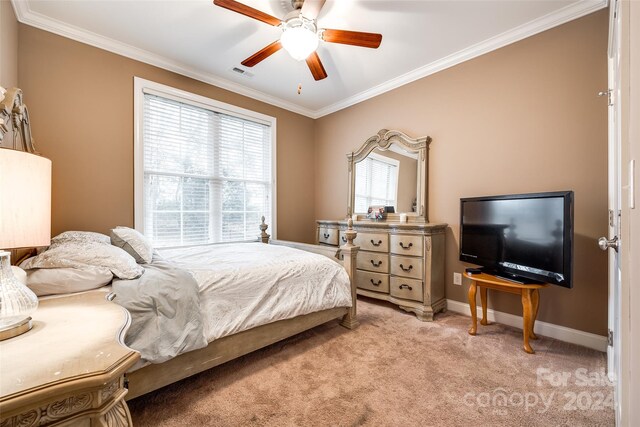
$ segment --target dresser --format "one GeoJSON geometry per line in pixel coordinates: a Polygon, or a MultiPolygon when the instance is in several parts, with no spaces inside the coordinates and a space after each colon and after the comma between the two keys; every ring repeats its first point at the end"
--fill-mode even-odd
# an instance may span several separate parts
{"type": "Polygon", "coordinates": [[[22,335],[0,342],[0,427],[19,426],[26,427],[48,425],[99,426],[130,426],[132,422],[124,397],[127,392],[124,382],[124,374],[140,357],[139,353],[124,346],[122,341],[130,322],[129,312],[107,300],[107,292],[93,291],[85,293],[41,300],[38,308],[33,315],[33,328],[22,335]]]}
{"type": "MultiPolygon", "coordinates": [[[[442,311],[446,308],[444,272],[445,268],[445,231],[448,224],[436,223],[403,223],[395,221],[363,221],[354,221],[354,228],[358,235],[353,243],[360,247],[357,257],[356,283],[358,295],[389,301],[407,311],[415,313],[418,319],[431,322],[435,313],[442,311]]],[[[317,243],[332,246],[342,245],[347,240],[344,236],[347,226],[347,221],[317,220],[317,243]]]]}

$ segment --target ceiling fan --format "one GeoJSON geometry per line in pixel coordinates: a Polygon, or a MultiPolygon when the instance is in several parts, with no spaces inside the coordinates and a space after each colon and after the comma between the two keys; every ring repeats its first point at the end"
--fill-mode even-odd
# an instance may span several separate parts
{"type": "Polygon", "coordinates": [[[344,44],[377,49],[382,41],[382,34],[332,29],[318,29],[316,19],[326,0],[292,0],[293,11],[289,13],[281,20],[261,11],[234,0],[214,0],[213,4],[274,26],[281,27],[283,32],[280,40],[275,41],[241,62],[243,66],[252,67],[284,47],[295,60],[305,60],[313,76],[316,81],[326,78],[327,74],[316,51],[320,40],[327,42],[344,44]]]}

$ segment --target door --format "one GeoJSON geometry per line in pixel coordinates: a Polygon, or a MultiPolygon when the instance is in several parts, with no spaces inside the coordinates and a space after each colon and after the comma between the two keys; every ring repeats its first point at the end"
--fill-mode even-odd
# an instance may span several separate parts
{"type": "Polygon", "coordinates": [[[621,258],[620,253],[621,247],[619,238],[620,234],[621,202],[621,130],[620,121],[621,117],[620,100],[620,37],[619,0],[615,0],[610,3],[609,43],[608,50],[608,90],[600,93],[608,97],[608,207],[609,211],[608,220],[608,236],[600,238],[598,243],[601,249],[608,252],[609,274],[609,289],[608,312],[609,344],[607,350],[608,378],[616,384],[616,401],[618,406],[620,401],[619,388],[620,357],[621,351],[620,328],[621,258]]]}

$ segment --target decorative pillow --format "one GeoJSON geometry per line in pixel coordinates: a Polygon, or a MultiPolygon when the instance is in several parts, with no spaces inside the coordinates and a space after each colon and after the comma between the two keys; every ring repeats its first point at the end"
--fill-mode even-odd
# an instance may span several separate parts
{"type": "Polygon", "coordinates": [[[153,256],[153,246],[141,233],[134,229],[119,226],[114,229],[112,229],[110,234],[111,244],[123,249],[135,259],[139,263],[151,263],[153,256]]]}
{"type": "Polygon", "coordinates": [[[72,293],[86,291],[99,288],[111,282],[113,275],[108,268],[98,267],[94,267],[91,269],[61,268],[35,269],[27,271],[27,286],[38,296],[72,293]]]}
{"type": "Polygon", "coordinates": [[[46,268],[75,268],[83,270],[92,270],[96,268],[106,268],[115,276],[122,279],[134,279],[144,274],[144,269],[136,263],[135,259],[123,250],[108,243],[97,241],[64,240],[63,242],[58,241],[50,246],[47,250],[36,256],[31,258],[21,265],[23,269],[46,268]]]}
{"type": "Polygon", "coordinates": [[[83,231],[67,231],[58,235],[51,239],[51,245],[55,244],[67,242],[87,242],[110,243],[109,236],[100,233],[83,231]]]}
{"type": "Polygon", "coordinates": [[[27,281],[27,275],[25,271],[21,268],[17,266],[11,266],[14,276],[18,281],[24,285],[26,285],[27,281]]]}

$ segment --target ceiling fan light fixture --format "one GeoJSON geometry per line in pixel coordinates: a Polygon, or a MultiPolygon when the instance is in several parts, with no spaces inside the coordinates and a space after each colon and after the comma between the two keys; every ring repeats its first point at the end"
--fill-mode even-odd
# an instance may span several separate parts
{"type": "Polygon", "coordinates": [[[283,32],[280,41],[285,50],[295,59],[299,61],[304,60],[318,48],[319,40],[314,22],[305,18],[301,16],[289,20],[283,24],[283,32]]]}

